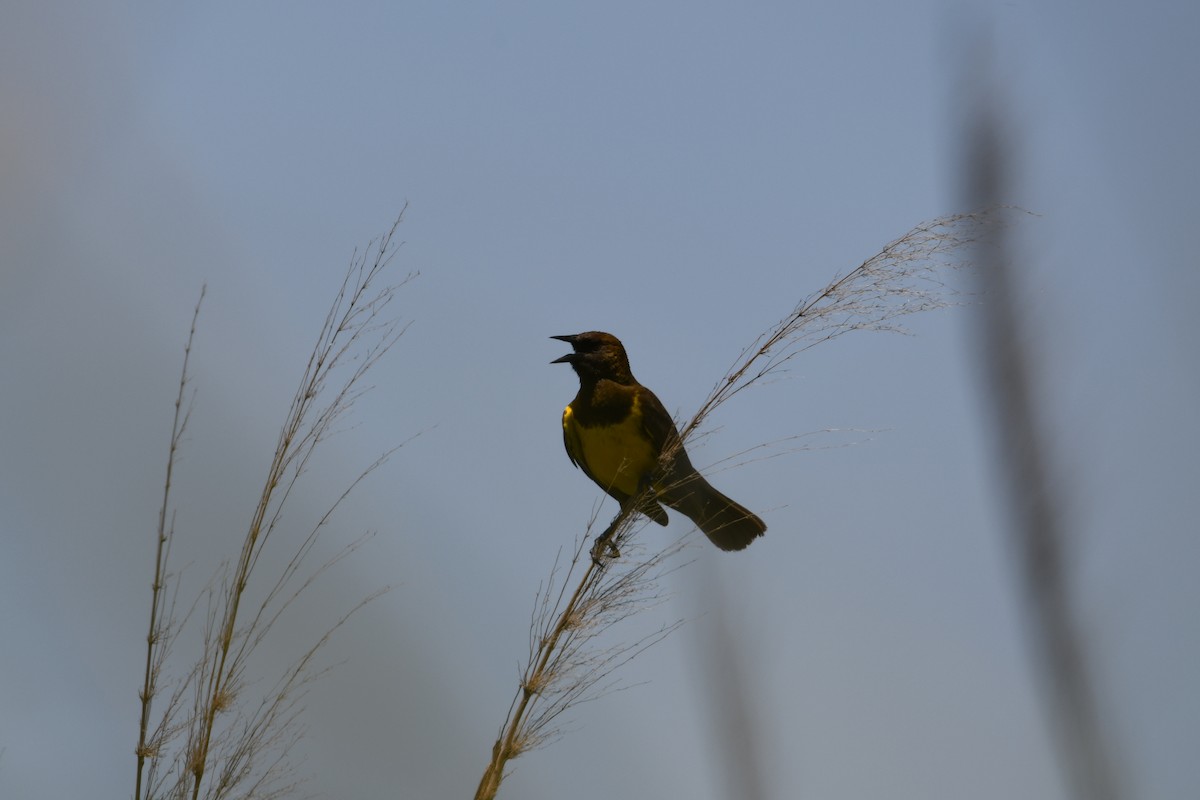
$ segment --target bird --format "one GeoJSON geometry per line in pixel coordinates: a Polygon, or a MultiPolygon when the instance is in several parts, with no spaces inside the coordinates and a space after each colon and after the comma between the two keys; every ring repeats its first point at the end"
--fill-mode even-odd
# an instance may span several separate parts
{"type": "Polygon", "coordinates": [[[564,409],[562,420],[564,443],[570,461],[625,508],[636,502],[635,509],[664,527],[669,522],[663,504],[687,517],[722,551],[742,551],[767,529],[761,519],[711,486],[692,465],[673,420],[657,396],[633,377],[625,348],[617,337],[602,331],[588,332],[550,337],[570,344],[573,351],[551,362],[570,364],[580,381],[579,393],[564,409]]]}

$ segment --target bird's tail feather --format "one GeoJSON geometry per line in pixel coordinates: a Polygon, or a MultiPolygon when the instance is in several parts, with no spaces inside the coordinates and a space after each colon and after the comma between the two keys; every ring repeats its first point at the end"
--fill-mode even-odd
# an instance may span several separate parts
{"type": "Polygon", "coordinates": [[[682,481],[658,491],[657,498],[673,509],[689,517],[718,548],[727,551],[743,550],[756,538],[765,533],[766,525],[756,515],[718,491],[696,472],[682,481]]]}

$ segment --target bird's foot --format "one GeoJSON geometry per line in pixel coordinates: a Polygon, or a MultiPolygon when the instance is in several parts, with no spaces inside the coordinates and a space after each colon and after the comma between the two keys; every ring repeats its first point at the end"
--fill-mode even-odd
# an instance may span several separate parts
{"type": "Polygon", "coordinates": [[[606,553],[608,558],[612,559],[616,559],[620,558],[620,551],[616,545],[612,540],[611,532],[606,532],[597,537],[591,548],[590,553],[593,562],[597,567],[604,568],[606,553]]]}

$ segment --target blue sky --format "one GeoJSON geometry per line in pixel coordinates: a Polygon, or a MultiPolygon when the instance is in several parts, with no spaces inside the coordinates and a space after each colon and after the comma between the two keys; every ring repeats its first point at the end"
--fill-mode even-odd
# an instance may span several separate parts
{"type": "MultiPolygon", "coordinates": [[[[193,590],[240,541],[289,399],[352,250],[384,232],[407,201],[396,274],[421,273],[397,298],[409,331],[377,371],[349,430],[328,444],[294,513],[302,523],[387,446],[424,432],[363,485],[330,534],[330,546],[372,529],[377,538],[321,586],[265,656],[279,664],[358,598],[383,584],[395,587],[342,631],[331,655],[344,663],[312,693],[302,753],[311,791],[334,797],[451,797],[472,793],[513,692],[535,588],[585,524],[600,494],[562,453],[558,417],[576,385],[550,335],[604,328],[625,340],[636,375],[687,416],[742,349],[807,295],[921,221],[963,209],[959,137],[975,64],[990,62],[1014,163],[1009,201],[1035,212],[1012,230],[1046,426],[1076,547],[1072,573],[1106,713],[1134,797],[1186,798],[1200,785],[1197,602],[1200,371],[1195,303],[1200,281],[1192,239],[1200,174],[1194,3],[652,4],[108,4],[11,2],[0,26],[0,568],[0,797],[47,798],[130,793],[152,541],[178,367],[192,305],[208,284],[194,356],[196,408],[180,471],[177,560],[193,590]]],[[[912,336],[857,334],[808,352],[787,379],[744,394],[721,410],[695,461],[707,465],[758,443],[831,427],[879,430],[858,446],[815,450],[717,473],[713,483],[764,517],[770,532],[745,553],[727,557],[697,540],[694,564],[670,579],[671,598],[638,625],[689,619],[680,633],[627,667],[628,690],[580,708],[562,741],[518,760],[501,797],[728,796],[714,737],[704,649],[718,618],[732,622],[744,655],[766,786],[775,797],[1064,798],[1026,648],[1004,529],[1006,518],[984,410],[974,304],[911,319],[912,336]]]]}

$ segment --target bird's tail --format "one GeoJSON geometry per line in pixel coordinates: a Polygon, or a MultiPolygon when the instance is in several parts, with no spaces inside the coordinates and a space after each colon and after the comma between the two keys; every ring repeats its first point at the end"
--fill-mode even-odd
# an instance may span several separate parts
{"type": "Polygon", "coordinates": [[[673,509],[689,517],[720,550],[733,551],[744,549],[756,538],[765,533],[766,525],[754,514],[712,487],[699,473],[694,472],[689,476],[657,491],[657,498],[673,509]]]}

